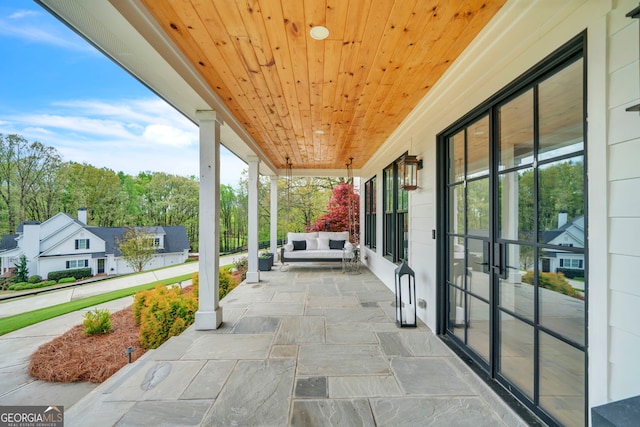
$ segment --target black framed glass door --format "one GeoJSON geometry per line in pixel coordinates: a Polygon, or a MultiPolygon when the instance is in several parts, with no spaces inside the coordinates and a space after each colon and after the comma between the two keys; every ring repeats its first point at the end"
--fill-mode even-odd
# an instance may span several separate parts
{"type": "Polygon", "coordinates": [[[446,284],[443,302],[446,334],[483,369],[546,422],[567,425],[584,425],[586,421],[586,308],[587,289],[586,206],[584,62],[581,37],[501,94],[440,136],[446,153],[446,198],[444,261],[446,284]]]}

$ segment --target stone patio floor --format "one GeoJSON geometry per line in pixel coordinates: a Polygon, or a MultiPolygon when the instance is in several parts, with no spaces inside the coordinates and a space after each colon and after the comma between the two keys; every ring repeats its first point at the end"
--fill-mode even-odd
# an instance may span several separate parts
{"type": "Polygon", "coordinates": [[[172,426],[407,426],[517,426],[526,424],[446,346],[422,323],[416,329],[396,327],[392,292],[364,267],[359,274],[343,274],[341,268],[334,265],[295,264],[280,271],[261,272],[261,282],[256,284],[243,283],[222,300],[224,324],[216,331],[196,331],[193,327],[127,366],[66,411],[65,425],[172,426]]]}

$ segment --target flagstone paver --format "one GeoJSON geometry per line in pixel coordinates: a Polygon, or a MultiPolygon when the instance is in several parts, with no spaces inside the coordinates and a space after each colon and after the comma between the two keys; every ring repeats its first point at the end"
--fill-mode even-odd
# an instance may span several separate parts
{"type": "Polygon", "coordinates": [[[242,284],[222,300],[223,324],[216,331],[196,331],[191,328],[125,368],[65,412],[68,425],[204,425],[281,426],[346,425],[381,426],[525,426],[524,422],[446,346],[421,322],[416,329],[400,329],[395,325],[394,295],[364,267],[359,274],[343,274],[340,267],[301,264],[261,273],[261,283],[242,284]]]}

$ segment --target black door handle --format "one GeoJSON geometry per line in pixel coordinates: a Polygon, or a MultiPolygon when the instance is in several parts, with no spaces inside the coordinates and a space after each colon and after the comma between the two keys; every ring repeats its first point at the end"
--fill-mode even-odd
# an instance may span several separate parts
{"type": "Polygon", "coordinates": [[[508,275],[507,267],[507,261],[506,244],[502,243],[494,243],[494,259],[495,261],[493,267],[495,273],[502,279],[506,279],[508,275]]]}

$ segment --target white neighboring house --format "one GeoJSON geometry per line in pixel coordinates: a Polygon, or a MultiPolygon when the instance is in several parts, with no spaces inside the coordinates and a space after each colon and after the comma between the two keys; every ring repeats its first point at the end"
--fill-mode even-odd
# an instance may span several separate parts
{"type": "MultiPolygon", "coordinates": [[[[122,227],[96,227],[86,225],[87,215],[85,209],[79,209],[77,220],[65,213],[59,213],[44,222],[24,222],[18,227],[17,234],[3,236],[0,246],[1,273],[5,274],[14,268],[22,255],[26,256],[29,275],[39,275],[46,279],[48,272],[70,269],[91,268],[92,275],[104,274],[109,275],[117,275],[135,272],[122,257],[118,249],[117,240],[122,238],[128,228],[122,227]]],[[[144,270],[153,269],[183,263],[188,258],[189,244],[186,229],[182,226],[155,226],[144,228],[152,235],[153,243],[157,250],[150,261],[145,265],[144,270]]]]}
{"type": "MultiPolygon", "coordinates": [[[[542,241],[548,244],[569,247],[584,248],[584,215],[578,216],[567,222],[567,213],[563,211],[559,214],[558,223],[558,228],[554,230],[549,230],[542,233],[542,241]]],[[[545,256],[541,258],[540,270],[544,272],[556,272],[558,268],[576,270],[581,270],[580,277],[584,277],[584,253],[546,249],[545,256]]]]}

